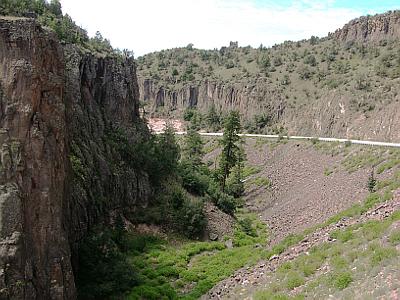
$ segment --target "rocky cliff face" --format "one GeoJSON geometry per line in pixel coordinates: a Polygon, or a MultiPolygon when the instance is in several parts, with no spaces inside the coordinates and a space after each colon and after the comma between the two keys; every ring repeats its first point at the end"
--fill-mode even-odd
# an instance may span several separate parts
{"type": "Polygon", "coordinates": [[[108,222],[116,212],[130,213],[136,205],[145,205],[150,190],[146,175],[121,164],[116,172],[113,162],[120,159],[108,142],[109,132],[121,128],[128,133],[131,142],[135,142],[141,134],[145,138],[147,133],[138,116],[138,92],[134,62],[128,59],[116,58],[103,58],[84,53],[72,46],[61,47],[55,37],[41,28],[34,20],[18,19],[0,19],[0,141],[1,145],[0,194],[0,299],[72,299],[76,297],[73,272],[77,267],[74,263],[78,243],[90,228],[100,222],[108,222]]]}
{"type": "Polygon", "coordinates": [[[0,20],[0,64],[1,110],[0,114],[1,130],[1,180],[0,205],[1,209],[0,230],[1,237],[0,248],[0,286],[1,298],[24,299],[74,298],[75,292],[64,214],[65,188],[68,166],[67,159],[65,107],[64,96],[64,70],[62,49],[54,38],[49,36],[33,22],[23,20],[11,21],[0,20]]]}
{"type": "Polygon", "coordinates": [[[150,191],[147,180],[147,175],[124,164],[124,160],[113,147],[112,138],[115,130],[124,129],[132,144],[147,136],[147,127],[139,120],[138,89],[133,59],[120,61],[116,58],[101,58],[95,57],[91,54],[82,54],[73,46],[65,47],[66,75],[66,83],[65,100],[67,107],[68,141],[70,148],[69,157],[72,167],[72,183],[68,192],[70,208],[70,241],[74,249],[90,227],[102,220],[108,222],[115,212],[128,216],[136,205],[145,205],[150,191]]]}
{"type": "Polygon", "coordinates": [[[216,109],[222,111],[227,111],[233,109],[239,109],[245,116],[250,117],[261,111],[268,110],[274,112],[274,117],[279,118],[284,109],[285,102],[281,94],[277,91],[271,90],[267,88],[264,82],[246,85],[240,84],[228,84],[206,81],[200,84],[189,84],[181,88],[174,90],[166,89],[150,79],[139,78],[140,97],[145,103],[149,103],[151,111],[156,111],[161,108],[168,112],[174,112],[181,113],[187,108],[196,108],[205,113],[214,104],[216,109]],[[262,100],[265,99],[274,99],[274,101],[268,102],[262,100]]]}
{"type": "Polygon", "coordinates": [[[284,127],[290,135],[304,135],[327,136],[350,138],[361,138],[390,141],[400,139],[400,109],[398,105],[400,95],[394,91],[386,92],[382,88],[373,95],[356,95],[348,91],[326,91],[318,101],[311,102],[307,105],[294,106],[289,103],[281,90],[271,89],[269,85],[261,82],[251,85],[234,85],[206,82],[190,85],[174,90],[168,90],[149,79],[139,79],[141,100],[145,103],[150,103],[150,111],[156,114],[166,115],[181,116],[186,108],[194,107],[205,114],[211,105],[215,105],[217,111],[225,112],[237,108],[245,119],[250,119],[255,115],[262,113],[268,114],[275,125],[284,127]],[[362,103],[377,106],[374,111],[365,113],[354,107],[362,103]]]}
{"type": "Polygon", "coordinates": [[[341,41],[372,41],[378,42],[384,39],[400,39],[400,11],[393,11],[388,13],[371,16],[367,16],[358,18],[351,21],[347,24],[341,29],[338,30],[332,35],[337,39],[341,41]]]}

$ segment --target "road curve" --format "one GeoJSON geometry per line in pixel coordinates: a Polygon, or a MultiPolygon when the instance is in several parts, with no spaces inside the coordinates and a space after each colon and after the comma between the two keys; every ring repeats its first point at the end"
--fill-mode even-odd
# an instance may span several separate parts
{"type": "MultiPolygon", "coordinates": [[[[239,134],[239,136],[248,137],[264,138],[271,139],[278,139],[301,140],[315,140],[327,142],[333,142],[346,143],[366,145],[374,146],[395,147],[400,148],[400,143],[381,142],[377,141],[346,139],[339,138],[317,137],[293,136],[278,135],[274,135],[252,134],[239,134]]],[[[221,136],[224,134],[220,132],[199,132],[200,135],[205,136],[221,136]]],[[[184,135],[187,133],[184,131],[180,131],[175,133],[178,135],[184,135]]],[[[160,132],[155,133],[159,134],[160,132]]]]}

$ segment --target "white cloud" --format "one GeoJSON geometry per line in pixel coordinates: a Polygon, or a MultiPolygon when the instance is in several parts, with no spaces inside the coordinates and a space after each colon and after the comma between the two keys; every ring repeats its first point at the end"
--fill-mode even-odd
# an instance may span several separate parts
{"type": "Polygon", "coordinates": [[[297,0],[290,6],[285,8],[272,4],[259,6],[250,0],[138,0],[131,1],[122,0],[61,0],[64,12],[69,14],[80,25],[87,29],[92,36],[96,30],[101,31],[104,36],[110,39],[114,47],[133,49],[136,56],[158,50],[186,45],[192,43],[198,48],[212,49],[226,45],[231,41],[239,41],[240,46],[250,45],[256,47],[262,43],[267,46],[287,40],[297,40],[308,38],[312,35],[324,36],[342,26],[351,19],[361,15],[361,11],[332,7],[333,0],[324,1],[297,0]]]}

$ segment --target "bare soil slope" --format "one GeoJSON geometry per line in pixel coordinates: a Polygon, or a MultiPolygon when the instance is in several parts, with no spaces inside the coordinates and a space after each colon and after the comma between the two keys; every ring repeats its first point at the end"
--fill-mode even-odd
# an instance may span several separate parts
{"type": "Polygon", "coordinates": [[[261,172],[256,175],[266,177],[272,182],[272,187],[268,190],[253,185],[246,192],[246,205],[250,210],[258,213],[261,219],[267,223],[272,233],[273,242],[281,240],[287,234],[301,231],[308,227],[322,222],[334,214],[348,207],[353,203],[362,201],[368,192],[366,184],[369,173],[368,167],[349,173],[340,163],[343,158],[343,155],[330,155],[318,150],[309,143],[288,142],[278,144],[275,148],[267,144],[256,147],[256,140],[249,140],[246,147],[249,163],[262,168],[261,172]],[[328,174],[335,166],[339,166],[332,174],[328,174]]]}

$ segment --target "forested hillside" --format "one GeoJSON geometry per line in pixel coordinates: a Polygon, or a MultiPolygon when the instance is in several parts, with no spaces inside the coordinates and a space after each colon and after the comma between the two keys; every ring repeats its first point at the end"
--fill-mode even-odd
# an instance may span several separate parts
{"type": "Polygon", "coordinates": [[[362,137],[379,139],[391,139],[399,136],[399,113],[398,109],[400,65],[400,11],[395,11],[380,15],[364,17],[352,21],[342,28],[324,38],[312,37],[308,40],[296,41],[288,41],[268,48],[261,45],[257,48],[239,46],[233,41],[229,46],[213,50],[196,49],[193,45],[152,53],[138,58],[138,72],[142,103],[146,106],[147,111],[155,115],[163,115],[182,116],[188,108],[196,108],[205,118],[215,112],[223,114],[233,108],[239,109],[245,122],[244,127],[250,132],[258,132],[321,135],[339,135],[343,137],[362,137]]]}

